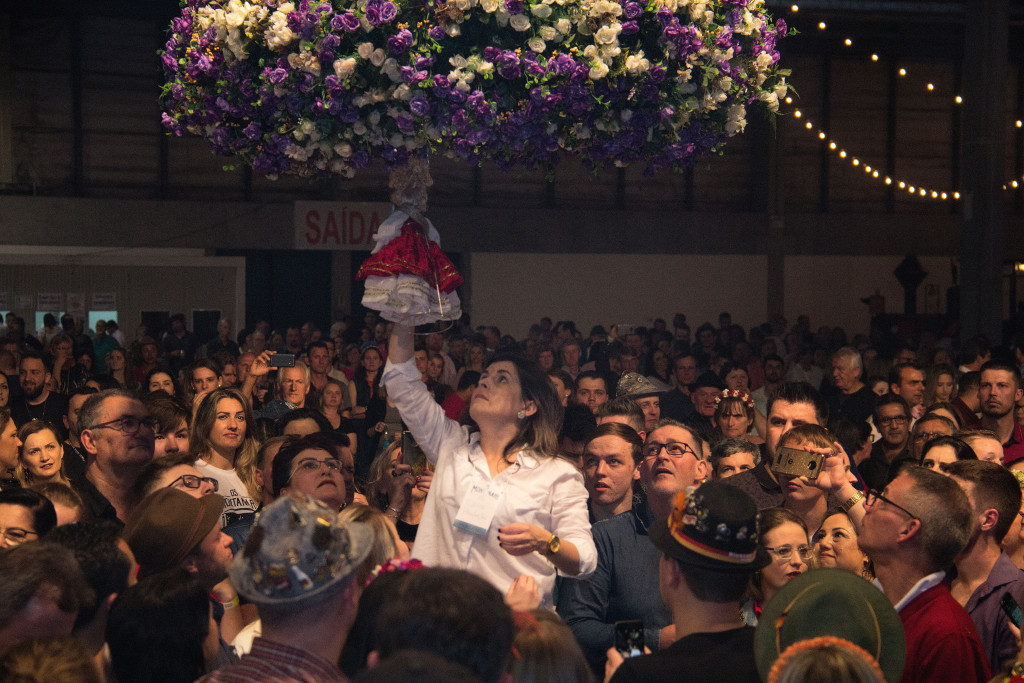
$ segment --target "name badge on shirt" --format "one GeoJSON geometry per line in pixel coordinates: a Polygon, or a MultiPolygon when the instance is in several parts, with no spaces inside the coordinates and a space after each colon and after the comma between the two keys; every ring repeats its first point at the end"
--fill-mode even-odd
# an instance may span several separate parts
{"type": "Polygon", "coordinates": [[[473,483],[470,490],[465,496],[456,516],[453,526],[463,531],[482,536],[486,535],[498,505],[504,493],[505,486],[496,482],[477,481],[473,483]]]}

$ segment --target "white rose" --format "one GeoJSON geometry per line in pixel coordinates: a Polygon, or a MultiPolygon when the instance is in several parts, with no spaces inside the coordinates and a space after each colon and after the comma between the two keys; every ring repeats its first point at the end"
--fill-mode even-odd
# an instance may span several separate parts
{"type": "Polygon", "coordinates": [[[777,99],[782,99],[786,96],[788,92],[788,88],[785,82],[784,78],[775,86],[774,93],[777,99]]]}
{"type": "Polygon", "coordinates": [[[386,57],[384,50],[380,48],[376,48],[372,53],[370,57],[370,60],[374,67],[379,67],[384,64],[386,57]]]}
{"type": "Polygon", "coordinates": [[[551,16],[552,10],[550,6],[545,4],[536,4],[531,6],[531,10],[532,14],[540,18],[547,18],[551,16]]]}
{"type": "Polygon", "coordinates": [[[380,121],[381,115],[379,111],[373,111],[369,114],[368,119],[372,126],[377,126],[380,121]]]}
{"type": "Polygon", "coordinates": [[[555,39],[558,35],[558,33],[554,27],[548,26],[546,25],[541,27],[538,31],[541,39],[545,41],[551,41],[555,39]]]}
{"type": "Polygon", "coordinates": [[[357,52],[360,57],[365,60],[370,58],[373,53],[374,49],[374,45],[370,42],[365,42],[358,45],[357,52]]]}
{"type": "Polygon", "coordinates": [[[566,18],[561,18],[556,22],[555,27],[558,32],[564,35],[568,34],[571,28],[571,22],[566,18]]]}
{"type": "Polygon", "coordinates": [[[543,52],[546,46],[544,40],[539,37],[533,37],[528,41],[528,45],[529,49],[535,52],[539,53],[543,52]]]}
{"type": "Polygon", "coordinates": [[[766,103],[766,104],[770,112],[777,112],[779,108],[779,97],[773,92],[762,92],[758,94],[757,99],[766,103]]]}
{"type": "Polygon", "coordinates": [[[583,54],[586,59],[591,60],[596,59],[598,55],[598,48],[594,45],[588,45],[584,50],[583,54]]]}
{"type": "Polygon", "coordinates": [[[480,0],[480,6],[488,13],[494,13],[498,9],[499,5],[499,0],[480,0]]]}
{"type": "Polygon", "coordinates": [[[399,133],[394,133],[389,137],[388,142],[392,147],[399,148],[404,146],[404,136],[399,133]]]}
{"type": "Polygon", "coordinates": [[[352,146],[347,143],[343,143],[339,144],[336,144],[333,148],[336,154],[342,157],[346,158],[351,156],[353,152],[352,146]]]}
{"type": "Polygon", "coordinates": [[[446,34],[450,37],[456,37],[461,35],[461,27],[457,24],[451,24],[447,26],[446,25],[445,30],[446,34]]]}
{"type": "Polygon", "coordinates": [[[352,125],[352,130],[355,134],[360,136],[364,135],[367,131],[366,125],[361,122],[357,122],[352,125]]]}
{"type": "Polygon", "coordinates": [[[589,74],[590,79],[595,80],[599,80],[605,77],[609,70],[608,66],[602,62],[599,62],[591,67],[589,74]]]}
{"type": "Polygon", "coordinates": [[[717,86],[722,92],[727,92],[731,89],[733,85],[733,81],[731,77],[722,77],[718,82],[717,86]]]}
{"type": "Polygon", "coordinates": [[[336,60],[333,65],[334,71],[338,78],[344,80],[349,78],[354,72],[356,65],[356,60],[350,57],[348,58],[336,60]]]}
{"type": "Polygon", "coordinates": [[[518,14],[510,17],[509,24],[513,29],[520,32],[525,31],[530,29],[530,22],[528,18],[525,14],[518,14]]]}
{"type": "Polygon", "coordinates": [[[598,30],[595,36],[595,41],[599,44],[604,44],[606,45],[611,44],[617,40],[618,31],[609,26],[604,26],[598,30]]]}
{"type": "Polygon", "coordinates": [[[450,64],[457,69],[463,69],[467,67],[469,63],[466,58],[460,55],[457,55],[450,58],[449,61],[450,64]]]}

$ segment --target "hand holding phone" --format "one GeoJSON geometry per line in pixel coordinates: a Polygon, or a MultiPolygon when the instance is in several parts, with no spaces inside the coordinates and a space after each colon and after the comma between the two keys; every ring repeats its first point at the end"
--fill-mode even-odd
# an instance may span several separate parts
{"type": "Polygon", "coordinates": [[[640,620],[622,620],[615,622],[615,649],[621,654],[623,658],[630,658],[644,654],[644,633],[643,622],[640,620]]]}

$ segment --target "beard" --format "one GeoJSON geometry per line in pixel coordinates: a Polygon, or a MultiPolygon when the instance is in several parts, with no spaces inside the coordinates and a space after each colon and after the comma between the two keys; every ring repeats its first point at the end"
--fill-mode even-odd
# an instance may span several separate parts
{"type": "Polygon", "coordinates": [[[42,395],[46,388],[44,383],[41,383],[35,387],[31,389],[26,388],[23,386],[23,391],[26,398],[31,402],[38,398],[42,395]]]}

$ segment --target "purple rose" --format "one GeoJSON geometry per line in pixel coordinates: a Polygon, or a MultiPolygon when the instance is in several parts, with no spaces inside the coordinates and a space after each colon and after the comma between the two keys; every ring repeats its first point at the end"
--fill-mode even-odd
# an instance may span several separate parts
{"type": "Polygon", "coordinates": [[[417,56],[415,64],[416,69],[425,69],[430,66],[434,64],[435,60],[434,57],[426,56],[417,56]]]}
{"type": "Polygon", "coordinates": [[[432,40],[436,41],[440,41],[445,38],[446,35],[444,30],[440,25],[435,25],[428,30],[428,35],[432,40]]]}
{"type": "Polygon", "coordinates": [[[387,43],[388,49],[391,54],[401,54],[407,51],[412,45],[413,41],[413,37],[410,31],[403,29],[397,34],[388,38],[387,43]]]}
{"type": "Polygon", "coordinates": [[[715,40],[715,45],[720,48],[727,49],[732,46],[732,36],[733,32],[732,28],[727,26],[727,27],[722,28],[715,40]]]}
{"type": "Polygon", "coordinates": [[[267,80],[274,85],[279,85],[284,82],[288,75],[288,72],[284,69],[278,68],[270,71],[267,75],[267,80]]]}
{"type": "Polygon", "coordinates": [[[522,14],[524,10],[522,0],[505,0],[505,8],[508,13],[512,15],[522,14]]]}
{"type": "Polygon", "coordinates": [[[372,2],[367,4],[365,12],[365,17],[369,23],[375,27],[380,26],[383,21],[381,17],[380,3],[376,2],[372,2]]]}
{"type": "Polygon", "coordinates": [[[165,53],[161,59],[163,65],[166,70],[171,73],[176,73],[178,70],[178,66],[177,59],[171,54],[165,53]]]}
{"type": "Polygon", "coordinates": [[[674,16],[670,10],[663,6],[658,10],[656,15],[663,27],[667,25],[674,20],[674,16]]]}
{"type": "Polygon", "coordinates": [[[633,2],[627,2],[624,6],[623,11],[627,19],[635,19],[641,15],[643,7],[639,3],[633,2]]]}
{"type": "Polygon", "coordinates": [[[731,26],[735,26],[741,23],[743,18],[743,14],[739,9],[734,9],[729,11],[726,15],[726,20],[731,26]]]}
{"type": "Polygon", "coordinates": [[[440,74],[435,74],[433,81],[434,86],[438,88],[450,88],[451,86],[448,79],[446,75],[440,74]]]}
{"type": "Polygon", "coordinates": [[[257,140],[262,136],[262,132],[259,126],[256,122],[252,122],[243,129],[243,133],[247,139],[252,140],[257,140]]]}
{"type": "Polygon", "coordinates": [[[484,48],[484,58],[486,61],[494,63],[501,57],[501,51],[497,48],[490,46],[484,48]]]}
{"type": "Polygon", "coordinates": [[[413,131],[414,127],[414,120],[409,116],[404,114],[400,114],[395,117],[396,124],[400,130],[407,133],[413,131]]]}
{"type": "Polygon", "coordinates": [[[632,35],[638,33],[639,30],[637,22],[632,20],[628,20],[621,23],[621,31],[620,31],[622,35],[632,35]]]}
{"type": "Polygon", "coordinates": [[[423,117],[428,115],[430,110],[429,104],[425,98],[421,97],[414,97],[409,104],[411,113],[418,117],[423,117]]]}
{"type": "Polygon", "coordinates": [[[780,18],[776,22],[776,33],[778,37],[785,37],[787,30],[787,24],[784,19],[780,18]]]}
{"type": "Polygon", "coordinates": [[[393,3],[389,1],[386,1],[381,4],[380,11],[380,17],[382,22],[391,22],[396,18],[398,13],[397,6],[393,3]]]}

